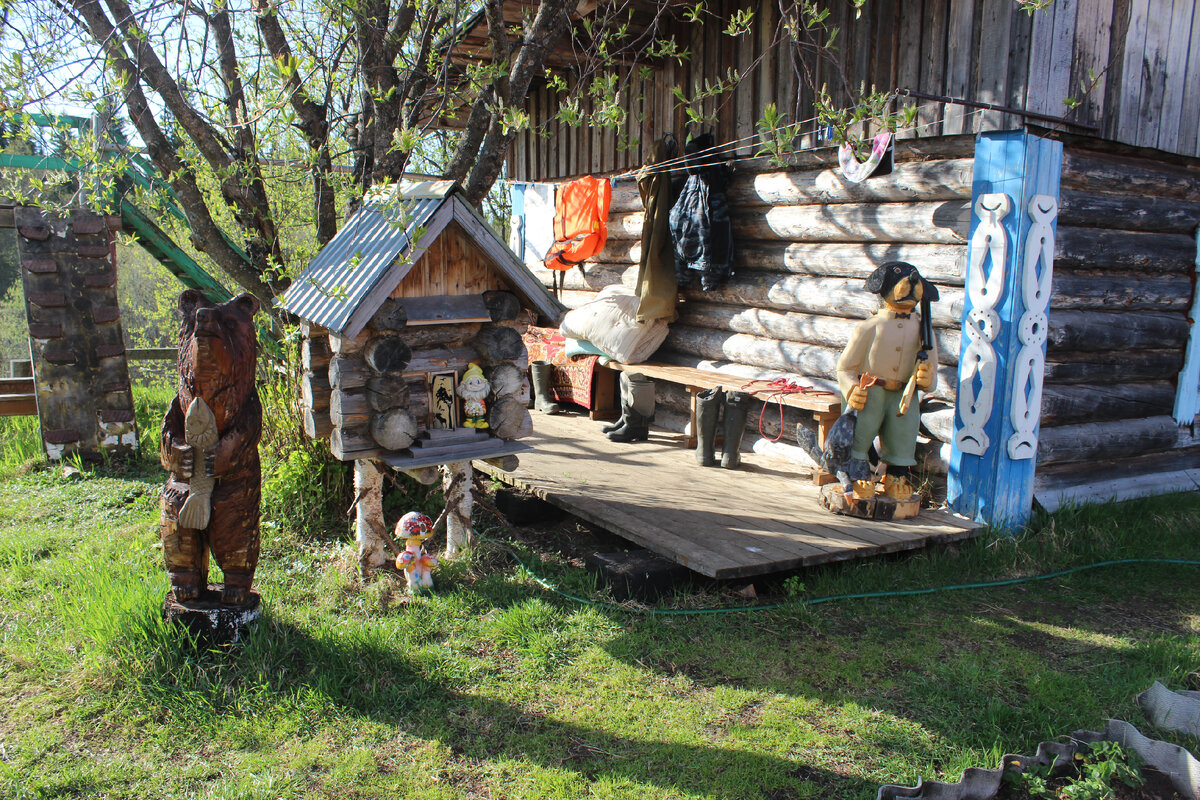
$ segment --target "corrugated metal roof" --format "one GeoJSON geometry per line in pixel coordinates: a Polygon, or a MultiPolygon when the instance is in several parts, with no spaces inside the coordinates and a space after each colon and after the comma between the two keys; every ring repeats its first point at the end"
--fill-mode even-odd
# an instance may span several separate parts
{"type": "Polygon", "coordinates": [[[415,183],[406,182],[380,190],[364,198],[364,205],[318,254],[282,297],[283,308],[304,319],[338,333],[343,332],[352,314],[399,257],[411,248],[413,236],[424,227],[453,191],[455,184],[449,180],[415,183]],[[398,206],[394,201],[397,194],[404,199],[398,206]]]}

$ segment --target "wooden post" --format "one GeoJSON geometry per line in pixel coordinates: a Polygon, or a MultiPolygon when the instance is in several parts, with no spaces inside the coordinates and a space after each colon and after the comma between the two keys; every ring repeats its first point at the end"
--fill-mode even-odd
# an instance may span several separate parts
{"type": "Polygon", "coordinates": [[[966,297],[963,304],[962,339],[952,455],[948,480],[948,503],[961,514],[1013,531],[1026,523],[1031,512],[1043,375],[1054,236],[1062,158],[1062,144],[1020,131],[981,133],[976,149],[966,297]]]}
{"type": "Polygon", "coordinates": [[[473,543],[474,535],[471,522],[473,507],[472,485],[473,481],[473,468],[470,461],[461,461],[443,465],[443,486],[447,511],[446,519],[447,557],[453,557],[473,543]]]}
{"type": "MultiPolygon", "coordinates": [[[[1173,416],[1180,426],[1192,424],[1200,411],[1200,283],[1196,283],[1193,292],[1193,304],[1189,317],[1191,321],[1190,330],[1184,365],[1179,374],[1173,416]]],[[[1200,227],[1196,233],[1196,279],[1200,282],[1200,227]]]]}
{"type": "Polygon", "coordinates": [[[391,560],[383,536],[385,523],[382,506],[382,490],[383,474],[370,459],[357,459],[354,463],[354,484],[356,495],[356,538],[358,545],[360,569],[364,578],[391,560]]]}

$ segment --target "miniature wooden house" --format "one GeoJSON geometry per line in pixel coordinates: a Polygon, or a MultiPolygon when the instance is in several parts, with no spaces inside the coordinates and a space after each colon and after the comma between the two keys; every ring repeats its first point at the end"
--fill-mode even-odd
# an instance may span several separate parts
{"type": "Polygon", "coordinates": [[[520,335],[529,323],[556,321],[563,309],[468,203],[459,197],[456,183],[444,182],[402,183],[370,196],[283,296],[283,305],[302,320],[303,401],[307,435],[328,438],[333,455],[342,460],[378,458],[399,469],[505,456],[528,448],[516,440],[532,432],[524,379],[528,358],[520,335]],[[485,427],[467,427],[457,386],[472,363],[479,365],[490,382],[485,427]]]}

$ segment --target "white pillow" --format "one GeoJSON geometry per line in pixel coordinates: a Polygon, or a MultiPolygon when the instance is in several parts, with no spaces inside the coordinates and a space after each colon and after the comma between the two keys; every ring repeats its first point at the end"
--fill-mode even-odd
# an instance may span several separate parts
{"type": "Polygon", "coordinates": [[[642,362],[653,354],[667,337],[668,323],[662,319],[639,324],[636,317],[640,299],[632,290],[620,284],[614,284],[604,288],[596,299],[568,312],[560,323],[560,331],[564,336],[588,341],[616,361],[629,364],[642,362]]]}

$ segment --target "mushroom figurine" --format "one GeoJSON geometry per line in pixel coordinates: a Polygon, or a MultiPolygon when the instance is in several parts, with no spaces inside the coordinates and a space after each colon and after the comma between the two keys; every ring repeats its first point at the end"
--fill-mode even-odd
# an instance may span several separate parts
{"type": "Polygon", "coordinates": [[[426,515],[416,511],[405,513],[398,522],[395,529],[396,536],[404,539],[406,549],[395,559],[396,568],[405,572],[410,592],[416,594],[433,590],[432,569],[438,562],[437,556],[425,551],[424,544],[433,534],[433,521],[426,515]]]}

